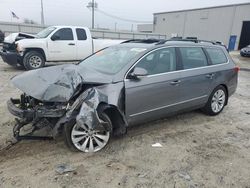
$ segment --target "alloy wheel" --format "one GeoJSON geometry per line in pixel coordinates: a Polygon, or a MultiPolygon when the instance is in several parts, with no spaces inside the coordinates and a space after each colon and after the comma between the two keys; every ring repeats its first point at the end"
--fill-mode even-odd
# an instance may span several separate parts
{"type": "Polygon", "coordinates": [[[79,125],[76,123],[73,127],[71,133],[71,138],[72,142],[77,149],[84,152],[96,152],[100,150],[106,146],[109,140],[110,136],[110,132],[108,131],[104,131],[94,130],[88,127],[90,126],[86,125],[87,124],[79,125]]]}
{"type": "Polygon", "coordinates": [[[223,108],[225,104],[226,95],[224,91],[222,89],[218,89],[220,90],[217,90],[214,94],[212,98],[211,105],[212,110],[215,114],[216,113],[220,112],[223,108]]]}

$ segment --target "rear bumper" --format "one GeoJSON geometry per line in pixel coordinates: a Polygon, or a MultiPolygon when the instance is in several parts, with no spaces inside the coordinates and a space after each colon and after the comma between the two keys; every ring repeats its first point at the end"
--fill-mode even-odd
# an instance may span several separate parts
{"type": "Polygon", "coordinates": [[[6,63],[12,66],[18,66],[16,65],[20,64],[21,60],[21,57],[18,53],[14,52],[8,52],[0,51],[0,55],[5,63],[6,63]]]}

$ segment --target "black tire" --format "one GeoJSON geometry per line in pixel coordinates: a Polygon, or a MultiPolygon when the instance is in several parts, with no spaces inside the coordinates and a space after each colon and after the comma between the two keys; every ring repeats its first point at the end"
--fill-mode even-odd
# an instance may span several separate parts
{"type": "MultiPolygon", "coordinates": [[[[78,152],[80,151],[73,143],[71,136],[72,130],[74,127],[76,123],[75,119],[73,120],[67,124],[64,125],[63,135],[64,141],[71,151],[78,151],[78,152]]],[[[111,130],[110,133],[110,139],[112,135],[112,129],[113,131],[112,124],[112,123],[108,115],[104,113],[102,113],[101,115],[100,113],[100,118],[102,121],[107,122],[110,130],[111,130]]],[[[107,143],[102,149],[107,145],[109,141],[107,143]]],[[[83,152],[82,150],[81,152],[83,152]]]]}
{"type": "Polygon", "coordinates": [[[32,70],[44,67],[45,63],[45,60],[43,56],[40,52],[34,51],[30,51],[28,52],[24,55],[23,62],[23,66],[24,66],[26,70],[32,70]]]}
{"type": "Polygon", "coordinates": [[[211,94],[205,106],[202,110],[205,114],[212,116],[218,115],[218,114],[222,112],[226,104],[228,99],[228,95],[226,90],[224,86],[220,85],[216,87],[211,94]],[[219,111],[214,110],[212,106],[213,100],[214,95],[218,92],[220,91],[223,91],[225,95],[225,98],[223,103],[220,103],[223,105],[217,109],[219,111]]]}

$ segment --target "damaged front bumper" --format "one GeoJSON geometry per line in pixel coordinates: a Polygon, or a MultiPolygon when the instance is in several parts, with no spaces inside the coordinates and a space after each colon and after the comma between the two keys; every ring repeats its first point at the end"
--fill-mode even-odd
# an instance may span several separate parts
{"type": "Polygon", "coordinates": [[[20,55],[16,52],[4,51],[0,51],[0,55],[5,63],[6,63],[12,66],[16,66],[21,65],[22,60],[22,56],[20,55]]]}
{"type": "Polygon", "coordinates": [[[13,115],[18,117],[22,119],[28,119],[45,118],[43,117],[50,118],[56,118],[61,117],[65,114],[66,110],[67,109],[61,108],[48,108],[44,106],[37,107],[33,108],[29,108],[26,102],[22,102],[22,100],[20,99],[11,99],[7,101],[7,105],[9,112],[13,115]]]}
{"type": "Polygon", "coordinates": [[[13,129],[13,132],[14,136],[17,140],[26,139],[52,139],[53,137],[45,135],[46,136],[34,136],[34,133],[39,130],[44,129],[48,129],[48,128],[53,130],[54,124],[56,122],[63,116],[65,115],[66,111],[66,106],[57,104],[49,103],[50,104],[44,103],[24,94],[22,94],[20,98],[21,99],[11,99],[7,101],[7,106],[10,113],[19,118],[16,118],[16,123],[13,129]],[[29,124],[33,125],[29,132],[24,133],[20,134],[22,132],[22,128],[27,125],[29,125],[29,124]]]}
{"type": "Polygon", "coordinates": [[[7,105],[9,112],[13,115],[18,117],[22,119],[30,119],[34,117],[35,111],[30,109],[24,109],[20,108],[21,102],[21,100],[19,99],[11,99],[7,101],[7,105]]]}

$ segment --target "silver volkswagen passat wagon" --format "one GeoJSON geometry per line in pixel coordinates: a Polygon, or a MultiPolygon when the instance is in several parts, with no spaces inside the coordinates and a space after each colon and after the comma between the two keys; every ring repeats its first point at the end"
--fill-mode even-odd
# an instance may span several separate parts
{"type": "Polygon", "coordinates": [[[195,40],[181,40],[175,41],[147,39],[149,40],[131,40],[115,46],[104,49],[87,58],[76,65],[64,65],[45,68],[26,72],[11,79],[12,83],[24,93],[17,99],[11,99],[7,102],[9,111],[18,118],[13,129],[15,139],[47,139],[54,138],[61,132],[67,144],[70,148],[84,152],[97,152],[106,146],[112,135],[121,135],[126,133],[128,126],[147,122],[163,118],[169,115],[196,109],[200,109],[208,115],[218,115],[228,103],[228,98],[236,91],[239,68],[234,63],[224,46],[212,42],[195,40]],[[28,125],[33,127],[27,134],[23,128],[28,125]]]}

